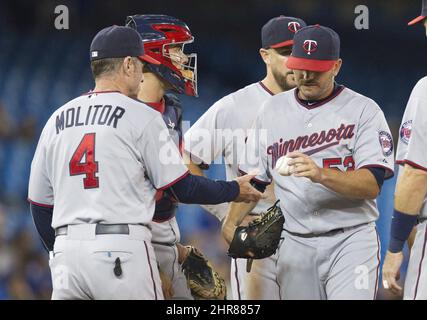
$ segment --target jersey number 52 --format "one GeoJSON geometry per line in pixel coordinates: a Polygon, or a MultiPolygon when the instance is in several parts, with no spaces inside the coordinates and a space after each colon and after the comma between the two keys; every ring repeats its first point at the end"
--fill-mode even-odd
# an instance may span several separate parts
{"type": "Polygon", "coordinates": [[[95,188],[99,188],[99,178],[95,175],[98,171],[98,163],[95,159],[95,133],[89,133],[84,135],[84,136],[74,153],[69,163],[69,167],[70,175],[72,176],[85,174],[87,176],[83,180],[83,184],[85,189],[95,188]],[[83,163],[83,157],[85,158],[83,163]]]}
{"type": "Polygon", "coordinates": [[[323,159],[323,167],[325,168],[338,169],[339,171],[339,166],[343,166],[346,170],[347,171],[351,171],[355,169],[355,162],[352,156],[346,156],[344,159],[340,158],[331,158],[323,159]]]}

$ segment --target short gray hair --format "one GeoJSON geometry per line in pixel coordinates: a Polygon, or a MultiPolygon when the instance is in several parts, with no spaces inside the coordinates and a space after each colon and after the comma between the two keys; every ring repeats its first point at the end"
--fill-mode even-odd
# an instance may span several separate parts
{"type": "Polygon", "coordinates": [[[91,62],[91,68],[93,76],[96,79],[102,76],[104,76],[116,72],[120,66],[123,62],[124,58],[107,58],[103,59],[97,60],[91,62]]]}
{"type": "MultiPolygon", "coordinates": [[[[110,75],[118,71],[119,68],[122,64],[125,58],[126,57],[122,57],[118,58],[108,58],[97,60],[91,62],[91,68],[94,79],[96,79],[102,76],[110,75]]],[[[134,64],[138,64],[138,61],[145,65],[145,63],[138,58],[136,57],[131,57],[131,59],[134,64]]]]}

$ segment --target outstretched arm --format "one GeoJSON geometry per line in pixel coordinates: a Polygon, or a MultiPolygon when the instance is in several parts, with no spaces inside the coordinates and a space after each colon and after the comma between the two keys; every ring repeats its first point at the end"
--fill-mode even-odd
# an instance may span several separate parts
{"type": "Polygon", "coordinates": [[[386,255],[382,271],[383,275],[383,285],[385,289],[390,289],[394,294],[402,294],[402,289],[397,283],[400,277],[400,268],[403,261],[403,248],[411,233],[415,224],[427,192],[427,171],[415,168],[405,163],[404,169],[396,186],[394,205],[395,210],[393,216],[391,227],[390,245],[386,255]]]}
{"type": "MultiPolygon", "coordinates": [[[[227,213],[229,204],[227,203],[221,203],[216,205],[208,204],[202,204],[201,207],[208,212],[217,218],[218,218],[219,221],[223,221],[224,218],[227,213]]],[[[202,168],[191,160],[190,156],[185,152],[184,151],[183,156],[184,160],[191,174],[198,176],[204,176],[204,173],[202,168]]]]}
{"type": "Polygon", "coordinates": [[[247,175],[239,177],[232,181],[223,181],[211,180],[207,178],[190,174],[175,183],[167,189],[179,202],[183,203],[206,204],[215,204],[234,201],[239,202],[243,201],[244,202],[257,201],[265,196],[261,192],[255,189],[250,182],[256,175],[247,175]]]}

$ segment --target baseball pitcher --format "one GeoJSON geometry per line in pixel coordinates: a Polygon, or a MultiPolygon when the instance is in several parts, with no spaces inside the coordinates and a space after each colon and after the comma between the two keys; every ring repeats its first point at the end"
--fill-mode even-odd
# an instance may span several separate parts
{"type": "MultiPolygon", "coordinates": [[[[374,101],[335,82],[342,63],[340,56],[340,40],[338,34],[330,28],[317,25],[304,27],[296,33],[291,56],[287,61],[287,67],[294,71],[297,88],[274,96],[266,100],[255,121],[254,129],[248,139],[240,167],[245,172],[256,169],[261,173],[256,178],[259,191],[274,181],[276,195],[285,219],[281,242],[278,247],[277,276],[282,299],[374,299],[377,291],[380,251],[380,243],[375,227],[378,211],[375,199],[379,193],[384,180],[393,175],[393,146],[391,134],[383,113],[374,101]]],[[[244,215],[254,207],[255,203],[241,206],[233,203],[223,226],[223,234],[228,241],[232,242],[234,231],[244,215]]]]}

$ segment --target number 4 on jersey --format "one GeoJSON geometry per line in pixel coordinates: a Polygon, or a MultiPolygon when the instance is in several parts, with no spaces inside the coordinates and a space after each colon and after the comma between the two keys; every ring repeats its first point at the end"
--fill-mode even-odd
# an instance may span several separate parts
{"type": "Polygon", "coordinates": [[[70,161],[69,166],[71,176],[85,174],[86,176],[83,180],[83,184],[85,189],[94,188],[99,188],[99,178],[95,175],[98,171],[98,163],[95,159],[95,133],[89,133],[84,135],[84,137],[75,151],[70,161]],[[83,157],[85,157],[85,162],[82,162],[83,157]]]}

